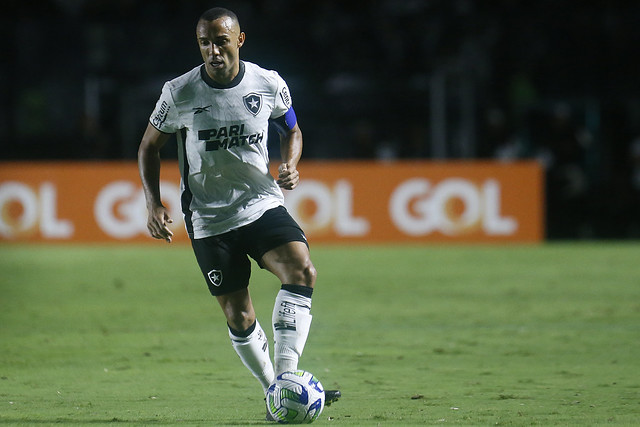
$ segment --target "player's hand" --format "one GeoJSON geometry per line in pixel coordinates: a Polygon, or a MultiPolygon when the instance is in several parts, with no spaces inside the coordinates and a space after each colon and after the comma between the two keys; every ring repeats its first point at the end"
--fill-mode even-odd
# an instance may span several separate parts
{"type": "Polygon", "coordinates": [[[284,189],[291,190],[297,186],[299,182],[299,173],[296,168],[286,163],[281,163],[278,169],[278,178],[276,181],[279,186],[284,189]]]}
{"type": "Polygon", "coordinates": [[[152,237],[164,240],[169,243],[171,243],[171,239],[173,235],[172,231],[168,227],[173,221],[168,211],[164,206],[160,205],[149,209],[148,214],[147,227],[152,237]]]}

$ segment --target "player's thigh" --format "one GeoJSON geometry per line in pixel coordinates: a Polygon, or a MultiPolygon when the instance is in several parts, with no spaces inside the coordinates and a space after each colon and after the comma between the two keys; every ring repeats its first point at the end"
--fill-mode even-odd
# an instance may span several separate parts
{"type": "Polygon", "coordinates": [[[251,265],[249,259],[240,246],[234,233],[224,233],[226,234],[200,239],[193,239],[191,243],[197,261],[211,294],[216,297],[238,291],[248,287],[251,270],[251,265]]]}
{"type": "Polygon", "coordinates": [[[314,286],[317,273],[310,258],[308,247],[303,243],[299,241],[293,241],[267,251],[261,258],[261,262],[264,268],[276,275],[284,284],[297,284],[312,287],[314,286]]]}

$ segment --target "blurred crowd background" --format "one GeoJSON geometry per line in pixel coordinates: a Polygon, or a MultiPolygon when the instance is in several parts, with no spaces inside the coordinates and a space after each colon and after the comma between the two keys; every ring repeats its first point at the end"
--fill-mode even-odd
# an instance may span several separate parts
{"type": "MultiPolygon", "coordinates": [[[[543,165],[546,175],[548,238],[640,238],[640,87],[634,59],[640,45],[640,1],[403,0],[229,1],[69,0],[7,1],[1,14],[3,41],[0,74],[0,160],[135,159],[139,141],[163,83],[202,63],[195,40],[195,24],[202,11],[217,5],[235,10],[248,37],[241,58],[278,71],[289,84],[305,140],[305,159],[356,159],[501,160],[535,159],[543,165]]],[[[170,146],[165,157],[176,156],[170,146]]]]}

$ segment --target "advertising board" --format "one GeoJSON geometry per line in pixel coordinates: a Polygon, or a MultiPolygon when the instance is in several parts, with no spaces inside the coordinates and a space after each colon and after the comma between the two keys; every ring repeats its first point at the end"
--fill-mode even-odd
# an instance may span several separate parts
{"type": "MultiPolygon", "coordinates": [[[[285,205],[313,242],[538,242],[544,238],[543,169],[535,162],[500,163],[496,162],[374,162],[354,161],[332,162],[303,161],[299,166],[302,181],[294,191],[285,191],[285,205]]],[[[146,227],[146,207],[135,162],[28,162],[24,163],[0,163],[0,241],[61,242],[150,242],[146,227]]],[[[165,161],[162,168],[161,189],[163,200],[173,216],[174,242],[187,242],[180,203],[180,178],[176,162],[165,161]]]]}

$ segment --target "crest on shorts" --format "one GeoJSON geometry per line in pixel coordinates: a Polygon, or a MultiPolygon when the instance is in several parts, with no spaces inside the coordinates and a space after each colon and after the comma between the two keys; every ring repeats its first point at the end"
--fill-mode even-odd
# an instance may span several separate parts
{"type": "Polygon", "coordinates": [[[222,283],[223,277],[221,270],[215,270],[215,269],[208,272],[208,277],[213,286],[219,287],[222,283]]]}
{"type": "Polygon", "coordinates": [[[262,105],[262,95],[254,93],[249,93],[243,97],[243,101],[244,105],[251,114],[255,116],[260,112],[262,105]]]}

